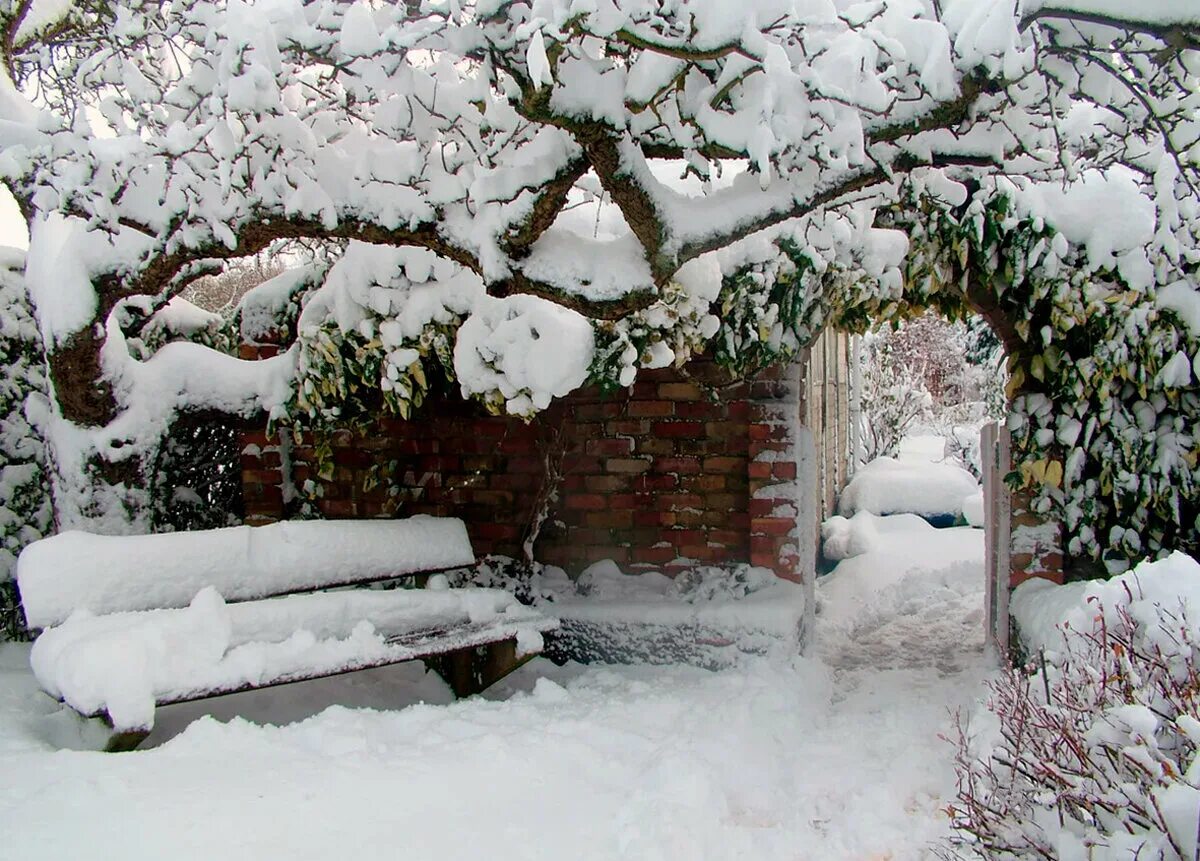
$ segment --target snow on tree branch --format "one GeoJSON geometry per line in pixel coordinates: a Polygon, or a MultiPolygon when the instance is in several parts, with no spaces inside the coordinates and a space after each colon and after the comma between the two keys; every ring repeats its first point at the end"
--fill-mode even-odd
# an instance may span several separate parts
{"type": "MultiPolygon", "coordinates": [[[[349,0],[259,0],[245,3],[76,0],[0,0],[0,175],[32,223],[27,279],[47,353],[55,416],[76,429],[92,429],[99,460],[128,459],[103,448],[111,439],[149,438],[124,429],[134,416],[166,415],[138,398],[245,410],[248,398],[278,409],[274,372],[226,364],[238,394],[195,375],[186,362],[125,356],[120,309],[145,301],[148,314],[227,262],[298,240],[346,248],[347,265],[322,268],[321,298],[301,323],[293,370],[330,351],[381,351],[359,364],[384,374],[398,410],[415,405],[421,385],[413,353],[479,372],[459,384],[495,407],[524,414],[586,377],[626,385],[638,369],[680,359],[707,344],[744,369],[797,347],[853,289],[877,298],[899,296],[902,241],[873,226],[874,212],[908,206],[912,187],[962,203],[975,189],[1071,183],[1097,169],[1125,171],[1155,213],[1134,287],[1196,272],[1200,139],[1196,13],[1185,0],[1152,0],[1127,10],[1112,0],[998,3],[910,0],[848,4],[791,0],[665,0],[428,0],[378,4],[349,0]],[[517,352],[544,326],[588,333],[562,380],[541,380],[497,346],[504,337],[517,352]],[[445,265],[444,301],[423,306],[422,325],[382,350],[381,327],[408,312],[345,299],[378,287],[392,298],[427,300],[426,254],[445,265]],[[370,284],[336,286],[369,245],[382,249],[370,284]],[[155,388],[136,383],[151,366],[164,369],[155,388]],[[355,303],[363,330],[341,324],[355,303]]],[[[295,406],[320,415],[332,396],[299,392],[295,406]]],[[[1072,212],[1055,228],[1073,238],[1072,212]]]]}

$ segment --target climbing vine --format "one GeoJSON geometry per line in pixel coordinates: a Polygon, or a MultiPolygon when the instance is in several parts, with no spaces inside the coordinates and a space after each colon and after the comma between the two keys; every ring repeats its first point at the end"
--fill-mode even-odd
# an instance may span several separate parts
{"type": "Polygon", "coordinates": [[[1138,558],[1160,556],[1172,549],[1200,552],[1196,422],[1200,407],[1192,361],[1200,352],[1197,335],[1153,286],[1134,288],[1115,267],[1091,265],[1084,253],[1042,219],[1021,213],[1009,196],[981,193],[958,211],[921,202],[922,215],[907,222],[913,244],[904,296],[877,307],[902,302],[910,307],[932,306],[953,316],[972,309],[984,312],[1005,343],[1009,373],[1010,419],[1016,470],[1009,481],[1033,490],[1035,511],[1062,519],[1069,554],[1076,559],[1104,561],[1110,571],[1121,571],[1138,558]]]}

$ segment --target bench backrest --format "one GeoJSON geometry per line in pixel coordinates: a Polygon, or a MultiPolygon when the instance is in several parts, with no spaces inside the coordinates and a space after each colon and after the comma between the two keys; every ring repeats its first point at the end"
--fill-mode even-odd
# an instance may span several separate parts
{"type": "Polygon", "coordinates": [[[16,575],[28,626],[36,629],[58,624],[79,609],[97,614],[187,606],[201,589],[212,586],[228,601],[250,600],[306,590],[368,582],[473,564],[474,556],[464,524],[459,519],[417,516],[401,520],[289,521],[258,527],[243,526],[212,530],[135,536],[104,536],[71,530],[27,546],[18,559],[16,575]]]}

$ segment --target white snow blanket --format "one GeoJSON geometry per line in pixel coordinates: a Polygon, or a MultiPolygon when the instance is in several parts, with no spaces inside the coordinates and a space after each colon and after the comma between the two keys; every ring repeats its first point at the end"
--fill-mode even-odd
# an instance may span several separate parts
{"type": "Polygon", "coordinates": [[[1035,578],[1018,585],[1010,599],[1010,612],[1017,624],[1022,643],[1029,652],[1060,650],[1063,644],[1061,626],[1068,625],[1077,631],[1090,631],[1101,606],[1111,609],[1118,606],[1127,606],[1134,619],[1150,624],[1157,618],[1156,606],[1173,613],[1183,613],[1193,628],[1200,629],[1200,564],[1183,552],[1175,552],[1163,560],[1142,562],[1131,571],[1108,580],[1083,581],[1059,585],[1043,578],[1035,578]]]}
{"type": "Polygon", "coordinates": [[[464,524],[458,519],[418,516],[401,520],[323,521],[282,522],[272,525],[136,536],[102,536],[72,530],[31,544],[19,556],[16,573],[28,625],[36,629],[64,622],[76,609],[101,614],[123,611],[186,607],[204,587],[212,587],[228,601],[249,600],[289,592],[473,564],[474,556],[464,524]]]}
{"type": "MultiPolygon", "coordinates": [[[[875,619],[903,614],[903,607],[922,607],[932,604],[937,608],[929,618],[911,617],[913,629],[937,627],[941,622],[938,617],[948,606],[980,608],[977,592],[982,591],[984,580],[983,566],[984,532],[970,527],[936,528],[915,514],[876,516],[864,510],[851,518],[834,516],[821,525],[826,558],[840,560],[832,573],[817,580],[817,622],[824,636],[855,644],[854,626],[870,625],[875,619]]],[[[982,631],[982,620],[972,620],[969,624],[982,631]]]]}
{"type": "Polygon", "coordinates": [[[684,663],[713,668],[734,665],[747,655],[798,656],[806,644],[808,603],[804,587],[777,577],[769,569],[743,566],[734,572],[713,566],[694,569],[673,579],[655,571],[627,574],[609,559],[590,566],[579,576],[578,589],[538,605],[561,620],[561,627],[548,647],[549,656],[586,662],[666,664],[684,663]]]}
{"type": "Polygon", "coordinates": [[[881,457],[860,468],[843,492],[839,504],[839,512],[847,517],[859,511],[868,511],[877,515],[905,512],[923,515],[963,515],[965,500],[975,497],[979,490],[978,483],[968,471],[952,464],[881,457]]]}
{"type": "Polygon", "coordinates": [[[155,705],[183,701],[214,692],[225,692],[381,665],[515,637],[520,655],[541,650],[541,632],[554,627],[556,622],[518,603],[512,595],[495,589],[355,590],[318,593],[227,605],[212,587],[203,589],[187,608],[119,613],[99,617],[80,611],[61,626],[45,630],[32,647],[31,664],[41,687],[85,715],[107,714],[117,730],[148,729],[153,725],[155,705]]]}

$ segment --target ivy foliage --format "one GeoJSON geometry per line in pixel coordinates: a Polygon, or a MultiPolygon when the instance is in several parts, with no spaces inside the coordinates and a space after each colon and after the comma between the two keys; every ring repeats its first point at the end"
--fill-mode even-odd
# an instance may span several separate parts
{"type": "Polygon", "coordinates": [[[1009,482],[1034,490],[1036,511],[1063,520],[1068,554],[1078,560],[1103,560],[1110,571],[1122,571],[1141,557],[1159,558],[1174,548],[1200,554],[1197,456],[1200,398],[1192,362],[1200,353],[1200,341],[1177,312],[1159,300],[1157,288],[1132,289],[1116,268],[1095,267],[1045,221],[1018,212],[1009,197],[981,194],[958,211],[921,202],[921,217],[908,221],[913,246],[903,302],[910,307],[930,305],[951,313],[982,309],[1005,344],[1009,373],[1010,425],[1016,469],[1009,482]]]}

